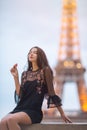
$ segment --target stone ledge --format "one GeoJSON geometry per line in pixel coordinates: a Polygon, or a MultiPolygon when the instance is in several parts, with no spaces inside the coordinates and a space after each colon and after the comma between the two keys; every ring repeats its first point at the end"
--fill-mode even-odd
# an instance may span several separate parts
{"type": "Polygon", "coordinates": [[[36,124],[24,126],[21,126],[22,130],[87,130],[87,123],[76,123],[72,124],[74,123],[70,124],[60,124],[56,123],[58,124],[52,124],[42,123],[40,124],[36,124]]]}

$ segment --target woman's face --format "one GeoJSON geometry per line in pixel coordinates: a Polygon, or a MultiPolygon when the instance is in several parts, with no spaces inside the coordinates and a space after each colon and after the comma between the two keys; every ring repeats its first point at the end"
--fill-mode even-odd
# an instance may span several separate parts
{"type": "Polygon", "coordinates": [[[29,53],[28,58],[29,56],[29,61],[32,62],[37,62],[37,48],[32,48],[29,53]]]}

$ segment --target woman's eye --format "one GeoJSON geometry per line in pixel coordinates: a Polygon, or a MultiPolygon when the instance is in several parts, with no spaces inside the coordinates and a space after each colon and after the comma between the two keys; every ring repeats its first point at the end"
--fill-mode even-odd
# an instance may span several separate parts
{"type": "Polygon", "coordinates": [[[37,52],[33,52],[36,54],[37,54],[37,52]]]}
{"type": "Polygon", "coordinates": [[[33,51],[35,52],[29,52],[29,54],[34,53],[32,54],[37,54],[37,51],[33,51]]]}

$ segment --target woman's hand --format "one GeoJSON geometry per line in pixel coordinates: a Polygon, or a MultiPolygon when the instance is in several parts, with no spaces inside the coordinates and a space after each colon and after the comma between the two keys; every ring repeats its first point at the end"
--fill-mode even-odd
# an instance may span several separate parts
{"type": "Polygon", "coordinates": [[[60,112],[61,116],[65,123],[72,123],[72,122],[65,114],[61,106],[57,107],[57,108],[59,112],[60,112]]]}
{"type": "Polygon", "coordinates": [[[18,75],[17,64],[13,65],[13,66],[10,71],[14,78],[18,77],[18,75]]]}
{"type": "Polygon", "coordinates": [[[18,96],[20,92],[20,86],[18,73],[17,66],[17,64],[13,65],[13,66],[10,71],[14,78],[16,91],[16,92],[18,96]]]}
{"type": "Polygon", "coordinates": [[[65,114],[61,114],[61,116],[65,123],[72,123],[72,122],[65,114]]]}

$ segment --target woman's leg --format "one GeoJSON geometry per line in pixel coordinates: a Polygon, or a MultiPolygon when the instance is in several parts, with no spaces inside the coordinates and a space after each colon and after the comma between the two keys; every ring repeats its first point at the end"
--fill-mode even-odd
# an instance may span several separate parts
{"type": "Polygon", "coordinates": [[[21,130],[20,125],[19,124],[23,124],[26,125],[26,124],[32,124],[32,122],[30,118],[25,112],[18,112],[18,113],[10,114],[7,116],[7,118],[6,117],[4,121],[5,121],[5,124],[7,124],[7,127],[5,127],[6,125],[3,127],[3,125],[4,123],[1,123],[1,128],[4,128],[0,130],[21,130]],[[7,129],[8,128],[8,129],[7,129]]]}
{"type": "Polygon", "coordinates": [[[6,120],[8,116],[7,114],[5,117],[1,119],[0,124],[0,130],[8,130],[7,120],[6,120]]]}

